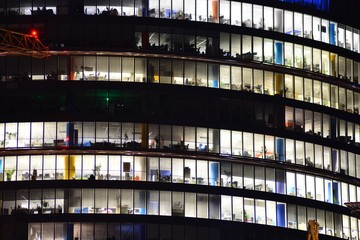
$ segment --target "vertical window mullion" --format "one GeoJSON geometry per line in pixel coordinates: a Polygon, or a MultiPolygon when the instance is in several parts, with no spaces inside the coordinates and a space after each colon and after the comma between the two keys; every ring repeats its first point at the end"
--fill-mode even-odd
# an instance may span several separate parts
{"type": "Polygon", "coordinates": [[[98,80],[98,76],[97,78],[98,74],[98,56],[95,56],[95,80],[98,80]]]}
{"type": "Polygon", "coordinates": [[[182,163],[183,169],[182,173],[183,172],[182,176],[183,174],[182,178],[182,182],[185,183],[185,158],[182,158],[183,164],[182,163]]]}
{"type": "Polygon", "coordinates": [[[133,210],[131,214],[134,215],[135,211],[134,212],[135,206],[135,190],[134,189],[130,189],[132,190],[132,206],[131,207],[133,210]]]}
{"type": "Polygon", "coordinates": [[[17,132],[16,137],[16,146],[18,149],[19,143],[18,145],[19,141],[19,127],[20,123],[18,123],[20,122],[16,123],[17,132]]]}
{"type": "Polygon", "coordinates": [[[310,36],[313,41],[314,39],[314,35],[313,37],[314,33],[313,35],[314,31],[313,26],[313,16],[310,16],[311,20],[311,31],[312,35],[310,36]]]}
{"type": "Polygon", "coordinates": [[[41,122],[42,124],[42,137],[41,146],[44,147],[44,143],[45,133],[45,122],[41,122]]]}
{"type": "Polygon", "coordinates": [[[110,65],[111,57],[109,56],[107,56],[107,79],[104,80],[106,81],[110,81],[110,65]]]}
{"type": "MultiPolygon", "coordinates": [[[[135,73],[136,67],[136,61],[137,57],[132,57],[133,59],[133,75],[134,77],[132,81],[135,82],[136,80],[136,76],[135,78],[136,74],[136,71],[135,73]]],[[[160,35],[159,36],[160,38],[160,35]]]]}
{"type": "Polygon", "coordinates": [[[208,7],[209,3],[209,0],[206,0],[206,22],[209,22],[209,5],[208,7]]]}
{"type": "MultiPolygon", "coordinates": [[[[264,22],[264,18],[265,20],[264,15],[264,6],[261,6],[262,10],[262,18],[260,24],[260,26],[261,24],[260,29],[264,30],[265,29],[264,24],[265,26],[264,22]]],[[[264,42],[263,39],[262,42],[264,42]]],[[[264,56],[263,54],[262,56],[264,56]]]]}
{"type": "Polygon", "coordinates": [[[158,4],[157,5],[158,7],[157,11],[159,14],[158,13],[158,18],[161,18],[160,9],[160,4],[161,0],[158,0],[158,4]]]}
{"type": "MultiPolygon", "coordinates": [[[[160,205],[161,201],[161,190],[158,190],[157,192],[158,196],[157,200],[158,198],[158,205],[157,203],[158,207],[157,210],[157,214],[155,215],[160,215],[161,213],[160,208],[161,210],[160,206],[161,207],[160,205]]],[[[147,210],[147,215],[148,213],[148,208],[147,210]]]]}
{"type": "Polygon", "coordinates": [[[244,142],[243,131],[241,131],[241,145],[242,143],[241,150],[241,156],[245,156],[243,155],[244,153],[244,142]]]}
{"type": "MultiPolygon", "coordinates": [[[[56,172],[57,172],[57,155],[55,155],[55,166],[54,170],[55,174],[55,180],[58,180],[56,172]]],[[[30,171],[29,170],[29,172],[30,172],[30,171]]]]}
{"type": "Polygon", "coordinates": [[[123,57],[119,57],[120,59],[120,80],[122,83],[123,79],[123,57]]]}
{"type": "Polygon", "coordinates": [[[80,158],[81,160],[81,165],[80,163],[81,169],[81,173],[80,171],[81,177],[82,179],[84,176],[84,158],[83,160],[84,156],[82,154],[80,158]]]}

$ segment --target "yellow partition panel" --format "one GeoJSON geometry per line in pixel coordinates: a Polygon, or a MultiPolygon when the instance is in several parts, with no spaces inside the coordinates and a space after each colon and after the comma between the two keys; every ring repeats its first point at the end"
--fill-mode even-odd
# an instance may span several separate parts
{"type": "Polygon", "coordinates": [[[66,180],[70,180],[75,178],[75,167],[76,157],[74,156],[64,156],[64,179],[66,180]]]}
{"type": "Polygon", "coordinates": [[[336,76],[336,66],[335,62],[336,56],[335,54],[330,54],[330,70],[331,68],[330,72],[331,70],[330,75],[332,76],[336,76]]]}
{"type": "Polygon", "coordinates": [[[284,75],[282,74],[276,73],[275,76],[275,95],[278,94],[278,95],[282,95],[283,87],[284,75]]]}

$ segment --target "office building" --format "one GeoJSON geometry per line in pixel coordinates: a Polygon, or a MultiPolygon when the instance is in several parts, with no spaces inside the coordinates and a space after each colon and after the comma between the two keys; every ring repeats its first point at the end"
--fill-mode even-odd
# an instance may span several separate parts
{"type": "MultiPolygon", "coordinates": [[[[306,239],[308,220],[313,219],[319,223],[320,239],[359,239],[360,221],[344,204],[360,202],[360,93],[359,80],[360,68],[359,27],[350,14],[341,18],[332,9],[332,1],[306,0],[302,1],[248,0],[4,0],[0,2],[0,28],[26,34],[35,29],[41,42],[49,48],[50,57],[37,58],[4,51],[0,53],[0,239],[107,239],[140,240],[147,239],[216,240],[220,239],[273,240],[306,239]]],[[[343,7],[350,10],[352,4],[343,7]]]]}

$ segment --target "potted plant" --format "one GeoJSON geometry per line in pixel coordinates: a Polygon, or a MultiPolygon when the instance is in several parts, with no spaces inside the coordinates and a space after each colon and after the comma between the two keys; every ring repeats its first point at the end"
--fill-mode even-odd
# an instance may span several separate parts
{"type": "Polygon", "coordinates": [[[44,208],[48,208],[49,206],[49,202],[48,202],[44,200],[42,201],[42,205],[44,208]]]}
{"type": "Polygon", "coordinates": [[[226,184],[224,185],[229,187],[231,184],[231,171],[229,170],[224,169],[223,172],[223,173],[226,177],[226,182],[224,183],[221,184],[226,184]]]}
{"type": "Polygon", "coordinates": [[[6,171],[5,169],[5,173],[6,175],[7,181],[11,181],[13,173],[15,172],[15,169],[7,169],[6,171]]]}
{"type": "Polygon", "coordinates": [[[244,211],[244,222],[248,222],[249,220],[249,216],[247,212],[246,211],[245,209],[244,211]]]}
{"type": "Polygon", "coordinates": [[[31,176],[31,180],[37,180],[37,171],[38,170],[34,169],[32,175],[31,176]]]}
{"type": "Polygon", "coordinates": [[[10,140],[14,138],[16,138],[17,133],[6,132],[7,138],[7,139],[11,139],[10,140]]]}
{"type": "Polygon", "coordinates": [[[100,178],[100,174],[101,168],[102,167],[101,164],[98,164],[98,166],[97,164],[93,170],[95,176],[99,179],[100,178]]]}
{"type": "Polygon", "coordinates": [[[184,207],[182,203],[179,201],[177,201],[173,203],[172,214],[174,216],[182,216],[184,215],[184,211],[183,207],[184,207]]]}

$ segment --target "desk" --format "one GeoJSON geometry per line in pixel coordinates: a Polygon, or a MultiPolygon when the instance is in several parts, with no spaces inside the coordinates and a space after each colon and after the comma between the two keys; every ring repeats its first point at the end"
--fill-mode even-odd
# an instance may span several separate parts
{"type": "Polygon", "coordinates": [[[34,15],[54,15],[54,13],[52,9],[47,9],[43,8],[43,9],[38,8],[37,10],[30,10],[33,16],[34,15]]]}
{"type": "Polygon", "coordinates": [[[241,54],[241,58],[247,60],[252,60],[253,59],[256,54],[257,56],[257,53],[256,52],[252,53],[251,52],[248,52],[241,54]]]}
{"type": "Polygon", "coordinates": [[[116,213],[116,208],[95,208],[94,211],[95,213],[104,214],[112,214],[116,213]]]}
{"type": "Polygon", "coordinates": [[[246,20],[242,22],[242,26],[247,27],[252,27],[252,21],[249,19],[246,20]]]}
{"type": "Polygon", "coordinates": [[[106,141],[102,141],[104,142],[95,142],[94,146],[97,147],[111,147],[116,146],[114,144],[106,141]]]}
{"type": "Polygon", "coordinates": [[[178,12],[173,13],[173,18],[176,19],[183,19],[183,15],[184,16],[182,11],[178,11],[178,12]]]}
{"type": "Polygon", "coordinates": [[[198,148],[197,149],[198,151],[202,151],[207,152],[208,150],[208,146],[207,145],[199,144],[198,148]]]}
{"type": "Polygon", "coordinates": [[[205,179],[200,177],[198,178],[197,179],[197,184],[202,185],[207,185],[207,181],[205,181],[205,179]]]}
{"type": "Polygon", "coordinates": [[[196,82],[196,86],[205,86],[206,88],[207,84],[207,83],[202,81],[202,79],[197,79],[196,82]]]}
{"type": "Polygon", "coordinates": [[[58,180],[62,180],[63,178],[63,173],[57,173],[56,171],[55,175],[55,179],[58,180]]]}
{"type": "Polygon", "coordinates": [[[273,58],[269,56],[265,56],[264,58],[264,62],[267,63],[272,63],[273,62],[273,58]]]}
{"type": "Polygon", "coordinates": [[[257,93],[262,93],[262,85],[258,85],[254,87],[254,92],[257,93]]]}
{"type": "Polygon", "coordinates": [[[11,215],[18,215],[29,214],[29,210],[26,208],[16,208],[18,209],[14,209],[11,211],[11,215]]]}
{"type": "Polygon", "coordinates": [[[171,149],[178,150],[187,150],[189,146],[189,144],[179,143],[175,144],[169,144],[169,148],[171,149]]]}
{"type": "Polygon", "coordinates": [[[113,16],[118,16],[119,14],[117,9],[115,8],[111,8],[113,9],[110,9],[102,11],[101,15],[105,15],[110,16],[108,15],[113,16]]]}
{"type": "Polygon", "coordinates": [[[54,146],[65,146],[65,141],[63,140],[54,140],[54,146]]]}
{"type": "Polygon", "coordinates": [[[210,15],[208,19],[208,22],[213,22],[211,23],[216,22],[218,22],[213,18],[214,17],[210,15]]]}
{"type": "Polygon", "coordinates": [[[150,17],[157,17],[158,13],[157,15],[157,12],[155,8],[151,8],[153,9],[150,9],[149,14],[150,17]]]}
{"type": "Polygon", "coordinates": [[[184,21],[185,20],[192,20],[192,14],[189,14],[185,13],[184,21]]]}
{"type": "Polygon", "coordinates": [[[262,191],[263,187],[263,184],[257,184],[259,185],[255,185],[255,190],[258,191],[262,191]]]}
{"type": "Polygon", "coordinates": [[[27,172],[23,173],[22,174],[22,180],[29,180],[30,176],[31,175],[27,172]]]}
{"type": "Polygon", "coordinates": [[[319,74],[320,70],[320,65],[318,64],[314,64],[313,66],[313,70],[314,72],[318,72],[319,74]]]}
{"type": "Polygon", "coordinates": [[[347,41],[346,41],[345,45],[346,49],[350,49],[351,51],[352,48],[351,43],[347,41]]]}
{"type": "Polygon", "coordinates": [[[171,170],[160,170],[160,182],[171,182],[171,170]]]}
{"type": "Polygon", "coordinates": [[[251,91],[251,85],[247,83],[245,83],[244,86],[244,90],[247,91],[251,91]]]}
{"type": "Polygon", "coordinates": [[[219,21],[220,19],[220,24],[230,24],[230,19],[226,19],[222,16],[221,15],[219,21]]]}
{"type": "Polygon", "coordinates": [[[128,214],[146,214],[146,212],[144,208],[128,208],[128,214]]]}
{"type": "Polygon", "coordinates": [[[199,21],[201,21],[206,22],[207,20],[207,18],[205,17],[201,17],[203,16],[199,15],[199,21]]]}
{"type": "Polygon", "coordinates": [[[241,90],[241,85],[239,84],[231,84],[231,89],[234,90],[241,90]]]}
{"type": "Polygon", "coordinates": [[[307,70],[311,71],[311,65],[308,64],[304,64],[304,69],[307,70]]]}
{"type": "Polygon", "coordinates": [[[314,167],[315,166],[313,162],[312,162],[310,157],[306,157],[305,160],[306,167],[307,166],[314,167]]]}
{"type": "Polygon", "coordinates": [[[222,220],[226,220],[231,221],[232,220],[232,216],[230,212],[225,212],[227,213],[222,213],[222,217],[221,218],[222,220]]]}
{"type": "Polygon", "coordinates": [[[294,221],[288,221],[288,227],[291,228],[296,229],[297,227],[297,223],[294,221]]]}
{"type": "Polygon", "coordinates": [[[312,36],[312,31],[310,31],[310,33],[306,31],[304,33],[304,38],[310,38],[311,40],[312,36]]]}
{"type": "Polygon", "coordinates": [[[123,144],[123,147],[130,148],[141,148],[141,143],[139,143],[135,141],[129,141],[131,142],[127,142],[123,144]]]}

